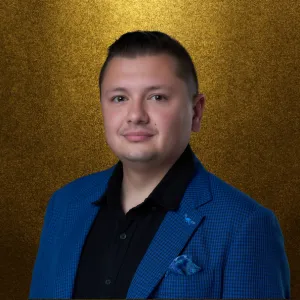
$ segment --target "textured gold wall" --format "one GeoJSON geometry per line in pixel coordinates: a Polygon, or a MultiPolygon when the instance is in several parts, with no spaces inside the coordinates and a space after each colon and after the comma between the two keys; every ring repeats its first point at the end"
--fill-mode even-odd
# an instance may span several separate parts
{"type": "Polygon", "coordinates": [[[1,118],[0,155],[1,211],[0,224],[1,230],[0,273],[1,299],[25,299],[28,295],[32,269],[37,249],[46,204],[51,194],[63,185],[81,176],[107,168],[118,161],[105,142],[98,93],[97,80],[100,67],[104,60],[107,46],[125,32],[135,30],[160,30],[172,35],[185,45],[195,62],[202,92],[208,97],[201,132],[192,134],[191,146],[206,168],[275,212],[280,222],[283,232],[292,275],[292,297],[300,296],[300,282],[296,277],[300,275],[300,246],[299,157],[300,137],[299,133],[300,69],[300,0],[225,1],[209,0],[146,1],[136,0],[82,0],[12,1],[2,0],[0,5],[1,31],[1,118]]]}

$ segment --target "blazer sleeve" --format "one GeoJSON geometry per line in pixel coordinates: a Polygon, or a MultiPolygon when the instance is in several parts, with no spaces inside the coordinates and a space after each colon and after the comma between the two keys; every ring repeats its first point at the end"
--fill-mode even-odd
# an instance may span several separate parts
{"type": "Polygon", "coordinates": [[[47,288],[47,281],[48,283],[47,275],[49,271],[51,263],[51,244],[53,229],[52,218],[53,220],[54,204],[56,195],[56,191],[51,197],[48,202],[44,218],[44,221],[40,237],[39,246],[34,265],[33,269],[29,295],[29,299],[41,298],[41,295],[44,295],[47,288]]]}
{"type": "Polygon", "coordinates": [[[233,240],[229,250],[223,280],[223,292],[222,299],[235,298],[241,299],[252,298],[261,299],[263,298],[290,299],[290,271],[287,257],[284,246],[284,240],[279,223],[275,215],[271,210],[264,207],[260,207],[250,215],[244,223],[233,236],[233,240]]]}

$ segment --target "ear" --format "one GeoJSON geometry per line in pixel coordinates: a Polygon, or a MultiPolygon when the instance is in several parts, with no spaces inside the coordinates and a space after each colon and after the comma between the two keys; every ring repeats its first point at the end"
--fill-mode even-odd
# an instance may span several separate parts
{"type": "Polygon", "coordinates": [[[201,126],[201,122],[203,115],[205,104],[205,99],[206,101],[204,94],[198,93],[200,94],[195,95],[193,101],[193,114],[192,127],[192,131],[197,132],[199,132],[201,126]]]}

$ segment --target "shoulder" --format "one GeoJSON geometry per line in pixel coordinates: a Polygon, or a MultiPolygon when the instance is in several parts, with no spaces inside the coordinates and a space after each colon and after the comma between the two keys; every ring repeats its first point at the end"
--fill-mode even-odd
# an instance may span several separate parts
{"type": "Polygon", "coordinates": [[[58,206],[65,205],[69,202],[68,199],[74,199],[74,197],[78,197],[87,195],[100,188],[107,185],[107,183],[115,167],[115,165],[107,169],[97,172],[92,173],[75,179],[62,186],[53,193],[49,201],[49,206],[55,206],[52,202],[56,202],[58,206]]]}
{"type": "Polygon", "coordinates": [[[256,216],[260,218],[274,219],[275,215],[271,209],[266,207],[245,192],[242,191],[218,177],[212,173],[208,172],[209,173],[210,191],[211,189],[212,200],[207,208],[210,213],[215,215],[217,219],[225,223],[234,225],[238,226],[244,223],[249,218],[256,216]]]}
{"type": "Polygon", "coordinates": [[[269,236],[272,239],[281,242],[282,236],[279,222],[274,212],[270,209],[264,206],[256,200],[246,193],[238,189],[212,173],[208,172],[208,182],[210,194],[210,201],[206,203],[198,208],[198,213],[204,216],[203,226],[199,226],[195,239],[196,244],[204,240],[208,248],[221,253],[220,255],[224,255],[224,251],[229,248],[235,238],[244,243],[244,239],[251,242],[256,243],[255,237],[259,237],[263,239],[269,236]]]}

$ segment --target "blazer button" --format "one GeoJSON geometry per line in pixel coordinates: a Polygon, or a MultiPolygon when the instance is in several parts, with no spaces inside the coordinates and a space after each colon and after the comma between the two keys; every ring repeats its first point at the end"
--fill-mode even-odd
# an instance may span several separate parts
{"type": "Polygon", "coordinates": [[[127,238],[125,237],[127,237],[125,233],[123,233],[120,235],[120,239],[124,239],[123,240],[127,238]]]}
{"type": "Polygon", "coordinates": [[[111,280],[107,279],[106,281],[105,279],[105,284],[107,285],[111,284],[111,280]]]}

